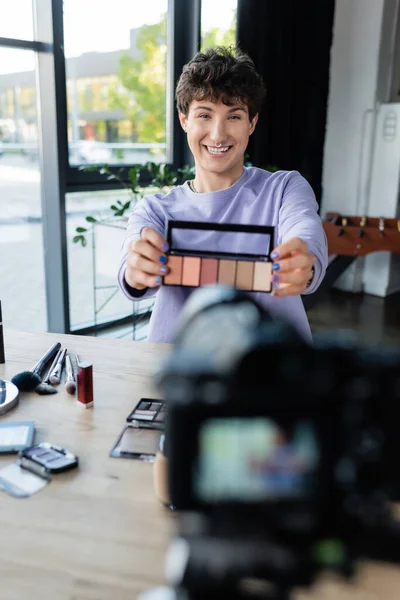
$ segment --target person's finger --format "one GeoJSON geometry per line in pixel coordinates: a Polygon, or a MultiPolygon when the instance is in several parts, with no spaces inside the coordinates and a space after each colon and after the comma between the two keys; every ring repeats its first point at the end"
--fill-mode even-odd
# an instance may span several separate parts
{"type": "Polygon", "coordinates": [[[167,266],[148,259],[139,254],[135,253],[130,253],[127,257],[126,261],[127,267],[136,270],[141,271],[149,275],[163,275],[167,274],[169,270],[167,266]]]}
{"type": "Polygon", "coordinates": [[[273,252],[271,253],[271,257],[274,261],[285,257],[296,251],[303,251],[304,253],[308,253],[308,247],[307,243],[303,240],[297,237],[295,237],[274,248],[273,252]]]}
{"type": "Polygon", "coordinates": [[[144,227],[141,232],[141,239],[147,241],[160,251],[164,253],[168,250],[168,244],[164,238],[155,230],[149,227],[144,227]]]}
{"type": "Polygon", "coordinates": [[[132,242],[129,253],[130,256],[139,255],[144,257],[152,261],[157,264],[161,265],[167,263],[167,256],[156,247],[152,245],[152,243],[147,240],[139,239],[132,242]]]}
{"type": "Polygon", "coordinates": [[[272,271],[277,273],[288,272],[293,271],[297,269],[304,269],[311,268],[312,265],[315,264],[316,260],[314,256],[310,254],[304,254],[300,253],[290,257],[279,260],[273,263],[272,267],[272,271]]]}
{"type": "Polygon", "coordinates": [[[285,284],[273,284],[273,288],[271,294],[272,296],[277,297],[282,297],[293,296],[301,294],[304,290],[304,286],[293,284],[285,284]]]}
{"type": "Polygon", "coordinates": [[[148,274],[142,271],[130,268],[126,270],[125,275],[125,279],[128,284],[129,285],[134,288],[140,290],[147,288],[153,288],[161,286],[161,276],[158,275],[156,276],[148,274]]]}
{"type": "Polygon", "coordinates": [[[292,271],[286,272],[275,272],[272,276],[272,282],[282,284],[293,284],[301,286],[306,287],[307,282],[312,278],[312,271],[311,267],[306,269],[297,269],[292,271]]]}

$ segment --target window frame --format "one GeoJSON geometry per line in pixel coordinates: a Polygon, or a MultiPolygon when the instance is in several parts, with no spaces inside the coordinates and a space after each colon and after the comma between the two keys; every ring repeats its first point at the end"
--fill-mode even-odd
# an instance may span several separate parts
{"type": "MultiPolygon", "coordinates": [[[[167,119],[166,127],[167,153],[170,158],[167,162],[171,168],[175,169],[192,162],[192,157],[187,147],[186,140],[177,116],[174,101],[174,90],[176,81],[183,67],[198,49],[200,44],[201,10],[201,0],[168,0],[167,29],[167,71],[166,75],[167,85],[166,93],[167,103],[166,115],[167,119]]],[[[66,62],[64,52],[63,0],[53,0],[54,53],[56,80],[57,127],[59,158],[61,167],[65,174],[65,193],[84,191],[110,190],[119,188],[118,182],[106,180],[100,173],[94,171],[84,171],[79,166],[70,166],[69,161],[67,119],[67,95],[66,62]]],[[[119,175],[125,183],[129,183],[128,172],[133,163],[121,165],[109,165],[110,171],[116,172],[122,169],[119,175]]]]}
{"type": "MultiPolygon", "coordinates": [[[[65,333],[77,333],[70,326],[67,237],[66,193],[74,192],[118,189],[120,184],[105,179],[98,172],[85,172],[69,165],[68,153],[67,106],[67,87],[65,57],[63,47],[64,40],[63,27],[63,0],[32,0],[34,23],[34,41],[0,37],[0,47],[5,47],[30,50],[35,52],[37,64],[36,73],[36,86],[38,133],[42,196],[42,217],[44,269],[46,291],[47,331],[65,333]]],[[[167,67],[167,149],[171,159],[169,163],[173,170],[187,164],[192,164],[192,157],[179,121],[174,101],[174,92],[176,81],[183,67],[198,50],[200,45],[201,15],[201,0],[168,0],[167,30],[168,40],[167,67]]],[[[127,183],[130,165],[123,165],[122,177],[127,183]]],[[[96,330],[94,326],[87,328],[86,333],[96,330]]],[[[118,166],[111,166],[112,171],[120,170],[118,166]]]]}

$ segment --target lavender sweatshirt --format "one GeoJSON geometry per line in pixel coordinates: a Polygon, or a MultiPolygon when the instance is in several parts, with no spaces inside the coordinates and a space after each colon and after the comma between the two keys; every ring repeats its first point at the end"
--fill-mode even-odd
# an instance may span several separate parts
{"type": "MultiPolygon", "coordinates": [[[[124,280],[126,256],[130,243],[140,237],[141,231],[146,226],[153,228],[166,238],[168,219],[236,224],[275,225],[275,246],[296,236],[307,242],[310,251],[317,259],[313,281],[305,293],[312,293],[318,288],[324,276],[327,265],[327,243],[314,194],[308,182],[296,171],[280,171],[273,173],[254,167],[247,167],[239,180],[227,189],[208,193],[193,193],[187,183],[175,188],[166,195],[156,194],[144,198],[135,208],[129,219],[126,238],[123,245],[118,280],[121,289],[127,297],[133,300],[140,300],[157,294],[151,318],[148,340],[155,342],[172,342],[178,317],[185,302],[194,288],[162,286],[144,292],[130,288],[124,280]]],[[[274,297],[268,293],[248,292],[274,316],[285,319],[295,326],[307,341],[312,341],[308,320],[300,296],[274,297]]],[[[237,238],[237,248],[244,248],[247,253],[258,253],[258,236],[240,233],[234,233],[237,238]]],[[[216,247],[218,240],[209,236],[221,236],[221,232],[202,232],[203,236],[199,248],[205,250],[216,247]]],[[[189,232],[188,247],[193,247],[193,231],[189,232]]]]}

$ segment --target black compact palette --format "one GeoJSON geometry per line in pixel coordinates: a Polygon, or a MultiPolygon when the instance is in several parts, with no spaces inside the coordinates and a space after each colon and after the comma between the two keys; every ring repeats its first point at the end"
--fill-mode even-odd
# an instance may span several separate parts
{"type": "Polygon", "coordinates": [[[164,430],[166,417],[166,408],[162,400],[158,400],[142,398],[136,406],[128,416],[126,420],[130,423],[135,422],[136,426],[143,428],[164,430]]]}
{"type": "Polygon", "coordinates": [[[166,415],[166,408],[163,401],[156,399],[142,398],[131,412],[126,419],[127,423],[123,429],[109,455],[115,458],[132,458],[152,462],[159,449],[162,433],[165,429],[166,415]]]}
{"type": "Polygon", "coordinates": [[[78,466],[78,457],[67,450],[58,446],[47,443],[43,443],[27,448],[21,451],[19,460],[21,467],[28,469],[39,474],[44,473],[56,473],[68,470],[78,466]]]}

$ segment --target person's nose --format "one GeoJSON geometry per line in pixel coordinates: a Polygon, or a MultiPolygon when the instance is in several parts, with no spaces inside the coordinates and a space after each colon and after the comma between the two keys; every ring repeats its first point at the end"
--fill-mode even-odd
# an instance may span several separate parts
{"type": "Polygon", "coordinates": [[[210,134],[210,138],[213,143],[217,146],[223,144],[227,137],[226,124],[225,120],[219,119],[214,119],[212,124],[212,128],[210,134]]]}

